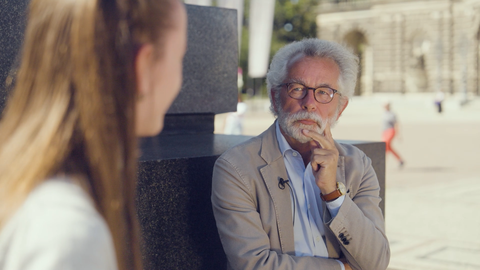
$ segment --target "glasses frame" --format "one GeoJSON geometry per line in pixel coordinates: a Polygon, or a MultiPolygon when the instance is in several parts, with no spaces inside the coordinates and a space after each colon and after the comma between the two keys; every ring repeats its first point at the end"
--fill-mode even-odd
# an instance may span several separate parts
{"type": "Polygon", "coordinates": [[[289,97],[297,100],[301,100],[305,98],[307,96],[308,92],[308,90],[312,90],[314,93],[314,99],[319,103],[323,104],[327,104],[331,102],[336,94],[341,95],[337,90],[328,86],[323,86],[315,88],[305,86],[304,84],[296,82],[291,82],[287,83],[284,83],[279,85],[279,87],[281,87],[286,86],[287,94],[289,97]],[[333,94],[330,96],[330,100],[328,102],[324,102],[318,101],[316,95],[315,96],[315,91],[320,88],[327,88],[331,90],[332,90],[333,94]],[[289,85],[291,85],[292,84],[297,84],[301,85],[306,89],[308,89],[304,92],[305,94],[300,98],[296,98],[291,96],[288,90],[289,85]]]}

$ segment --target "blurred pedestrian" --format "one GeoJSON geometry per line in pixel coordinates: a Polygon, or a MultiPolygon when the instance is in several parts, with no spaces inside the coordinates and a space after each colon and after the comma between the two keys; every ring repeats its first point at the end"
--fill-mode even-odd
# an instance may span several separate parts
{"type": "Polygon", "coordinates": [[[403,159],[400,156],[392,147],[392,142],[395,137],[399,132],[398,123],[396,115],[391,110],[391,104],[388,102],[384,104],[385,113],[384,111],[383,124],[384,128],[383,130],[382,139],[386,144],[386,153],[392,153],[399,163],[399,167],[403,167],[404,163],[403,159]]]}
{"type": "Polygon", "coordinates": [[[442,90],[438,91],[437,91],[436,95],[435,100],[434,102],[437,108],[437,112],[440,113],[442,113],[442,103],[444,100],[444,94],[442,90]]]}
{"type": "Polygon", "coordinates": [[[180,89],[182,73],[182,61],[186,47],[186,14],[184,6],[179,0],[73,0],[31,0],[21,62],[16,84],[0,124],[0,270],[37,269],[102,269],[143,270],[140,252],[140,231],[134,204],[136,167],[138,151],[136,143],[138,136],[151,136],[159,133],[163,126],[164,115],[180,89]]]}
{"type": "Polygon", "coordinates": [[[243,126],[244,116],[246,112],[248,107],[246,103],[242,100],[240,93],[238,96],[237,111],[228,113],[226,118],[225,121],[224,130],[224,134],[235,135],[239,135],[243,134],[243,126]]]}

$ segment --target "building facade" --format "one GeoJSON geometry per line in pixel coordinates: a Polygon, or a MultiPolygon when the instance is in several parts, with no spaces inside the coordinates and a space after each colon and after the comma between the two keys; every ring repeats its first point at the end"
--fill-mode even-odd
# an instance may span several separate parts
{"type": "Polygon", "coordinates": [[[461,93],[467,95],[480,95],[480,0],[474,0],[321,0],[318,8],[317,25],[319,38],[331,40],[348,45],[359,56],[361,69],[355,95],[367,95],[378,92],[417,93],[422,92],[430,92],[461,93]]]}

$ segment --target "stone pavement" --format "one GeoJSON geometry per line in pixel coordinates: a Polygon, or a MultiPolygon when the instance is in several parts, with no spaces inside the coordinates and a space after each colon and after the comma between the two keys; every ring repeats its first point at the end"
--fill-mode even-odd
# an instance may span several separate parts
{"type": "MultiPolygon", "coordinates": [[[[385,94],[377,94],[369,97],[354,97],[332,132],[336,139],[379,141],[381,138],[383,103],[387,100],[391,101],[393,111],[397,114],[400,124],[400,136],[392,144],[406,162],[404,167],[400,169],[393,156],[387,156],[386,174],[386,228],[391,247],[391,255],[390,270],[480,270],[480,98],[471,97],[470,102],[464,106],[460,105],[461,96],[447,96],[444,105],[444,113],[438,114],[433,104],[433,94],[411,94],[407,95],[385,94]]],[[[268,127],[273,121],[273,117],[268,111],[268,100],[248,100],[249,110],[245,117],[244,128],[246,135],[257,135],[268,127]]],[[[226,115],[217,115],[215,125],[216,133],[220,133],[226,115]]]]}

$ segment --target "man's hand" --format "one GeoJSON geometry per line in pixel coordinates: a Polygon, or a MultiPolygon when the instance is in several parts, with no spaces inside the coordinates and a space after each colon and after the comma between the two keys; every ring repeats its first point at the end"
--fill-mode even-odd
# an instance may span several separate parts
{"type": "Polygon", "coordinates": [[[323,135],[311,130],[302,130],[304,135],[313,139],[311,142],[312,149],[311,158],[311,164],[316,181],[317,186],[320,188],[322,194],[326,195],[336,190],[336,175],[339,153],[334,143],[330,128],[330,124],[328,122],[323,135]]]}

